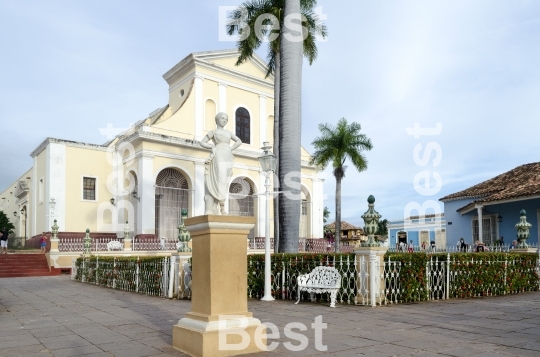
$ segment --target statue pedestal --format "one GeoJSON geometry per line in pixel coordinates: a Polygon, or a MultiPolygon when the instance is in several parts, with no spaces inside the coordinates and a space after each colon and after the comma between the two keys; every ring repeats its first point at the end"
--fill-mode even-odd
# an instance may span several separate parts
{"type": "Polygon", "coordinates": [[[193,356],[229,356],[263,351],[266,341],[266,329],[247,309],[247,253],[246,238],[255,223],[255,217],[224,216],[218,215],[205,215],[186,219],[184,224],[191,235],[193,248],[192,259],[192,307],[190,312],[173,327],[173,347],[193,356]]]}

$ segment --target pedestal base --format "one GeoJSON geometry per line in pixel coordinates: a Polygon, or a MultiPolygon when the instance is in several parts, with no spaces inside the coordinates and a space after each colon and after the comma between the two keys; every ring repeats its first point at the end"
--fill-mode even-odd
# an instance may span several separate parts
{"type": "Polygon", "coordinates": [[[253,318],[247,318],[229,319],[221,321],[212,321],[208,322],[186,318],[182,318],[177,325],[173,325],[173,347],[192,356],[199,357],[218,357],[260,352],[265,351],[266,341],[266,327],[261,324],[260,320],[253,318]]]}

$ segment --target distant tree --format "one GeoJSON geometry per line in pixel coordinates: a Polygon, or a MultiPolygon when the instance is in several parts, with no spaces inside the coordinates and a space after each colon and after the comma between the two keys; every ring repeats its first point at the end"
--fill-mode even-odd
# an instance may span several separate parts
{"type": "Polygon", "coordinates": [[[9,234],[13,234],[14,232],[15,227],[9,220],[9,219],[6,214],[2,211],[0,211],[0,231],[2,231],[7,230],[9,234]]]}
{"type": "Polygon", "coordinates": [[[326,225],[327,222],[329,217],[330,217],[330,212],[327,206],[325,206],[323,212],[323,223],[326,225]]]}
{"type": "Polygon", "coordinates": [[[383,236],[387,236],[388,234],[388,229],[387,224],[388,226],[388,221],[387,219],[383,219],[378,222],[378,228],[377,235],[383,236]]]}
{"type": "Polygon", "coordinates": [[[338,122],[336,127],[329,124],[319,124],[319,129],[322,135],[316,138],[312,143],[316,151],[314,153],[310,163],[324,168],[331,162],[334,170],[333,173],[336,179],[336,191],[335,202],[336,206],[335,221],[335,252],[340,252],[341,212],[341,182],[345,175],[346,168],[345,164],[346,160],[350,160],[356,169],[360,172],[367,169],[367,161],[361,151],[372,149],[372,144],[370,139],[360,132],[361,126],[359,123],[353,122],[349,125],[346,119],[342,118],[338,122]]]}

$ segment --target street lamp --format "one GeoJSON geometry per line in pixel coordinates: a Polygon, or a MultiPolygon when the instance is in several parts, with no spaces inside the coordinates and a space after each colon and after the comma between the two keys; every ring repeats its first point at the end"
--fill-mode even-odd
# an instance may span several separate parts
{"type": "Polygon", "coordinates": [[[270,179],[271,174],[276,170],[276,158],[270,150],[272,147],[268,142],[264,142],[261,149],[265,152],[258,158],[264,175],[266,179],[265,182],[265,197],[266,201],[265,224],[265,279],[264,296],[260,299],[263,301],[271,301],[275,300],[271,294],[271,268],[270,245],[270,190],[271,186],[270,179]]]}

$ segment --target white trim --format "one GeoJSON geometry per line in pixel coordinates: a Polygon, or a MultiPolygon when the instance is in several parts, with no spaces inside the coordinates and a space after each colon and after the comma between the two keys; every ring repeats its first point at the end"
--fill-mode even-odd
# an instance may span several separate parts
{"type": "MultiPolygon", "coordinates": [[[[456,210],[462,215],[466,214],[468,213],[475,209],[477,205],[490,206],[499,204],[508,203],[536,199],[540,198],[540,195],[536,195],[532,196],[528,196],[511,199],[494,201],[485,202],[481,202],[474,205],[466,210],[460,211],[462,210],[456,210]]],[[[472,204],[472,203],[467,204],[465,207],[472,204]]]]}
{"type": "Polygon", "coordinates": [[[187,82],[195,78],[195,72],[193,72],[179,82],[175,84],[175,85],[169,88],[169,93],[171,93],[171,92],[185,84],[187,82]]]}
{"type": "Polygon", "coordinates": [[[233,128],[232,132],[235,136],[236,134],[236,112],[239,108],[243,108],[247,110],[250,116],[250,142],[249,144],[242,142],[242,145],[245,145],[252,148],[255,148],[254,143],[253,136],[253,115],[252,111],[247,105],[240,103],[235,106],[232,114],[234,119],[233,124],[233,128]]]}
{"type": "Polygon", "coordinates": [[[39,180],[36,180],[37,172],[38,160],[37,156],[33,156],[32,177],[32,182],[33,190],[31,193],[31,203],[32,201],[31,207],[32,217],[30,218],[32,222],[31,229],[31,237],[36,235],[37,216],[38,194],[38,184],[39,180]]]}
{"type": "Polygon", "coordinates": [[[92,150],[102,151],[106,151],[107,147],[103,145],[93,144],[81,142],[77,142],[54,138],[48,137],[29,155],[32,157],[36,157],[47,147],[49,143],[56,143],[61,144],[67,146],[87,149],[92,150]]]}
{"type": "Polygon", "coordinates": [[[82,175],[81,178],[81,202],[98,202],[98,187],[99,178],[95,176],[89,175],[82,175]],[[95,198],[94,200],[84,199],[84,178],[94,178],[95,180],[95,198]]]}

